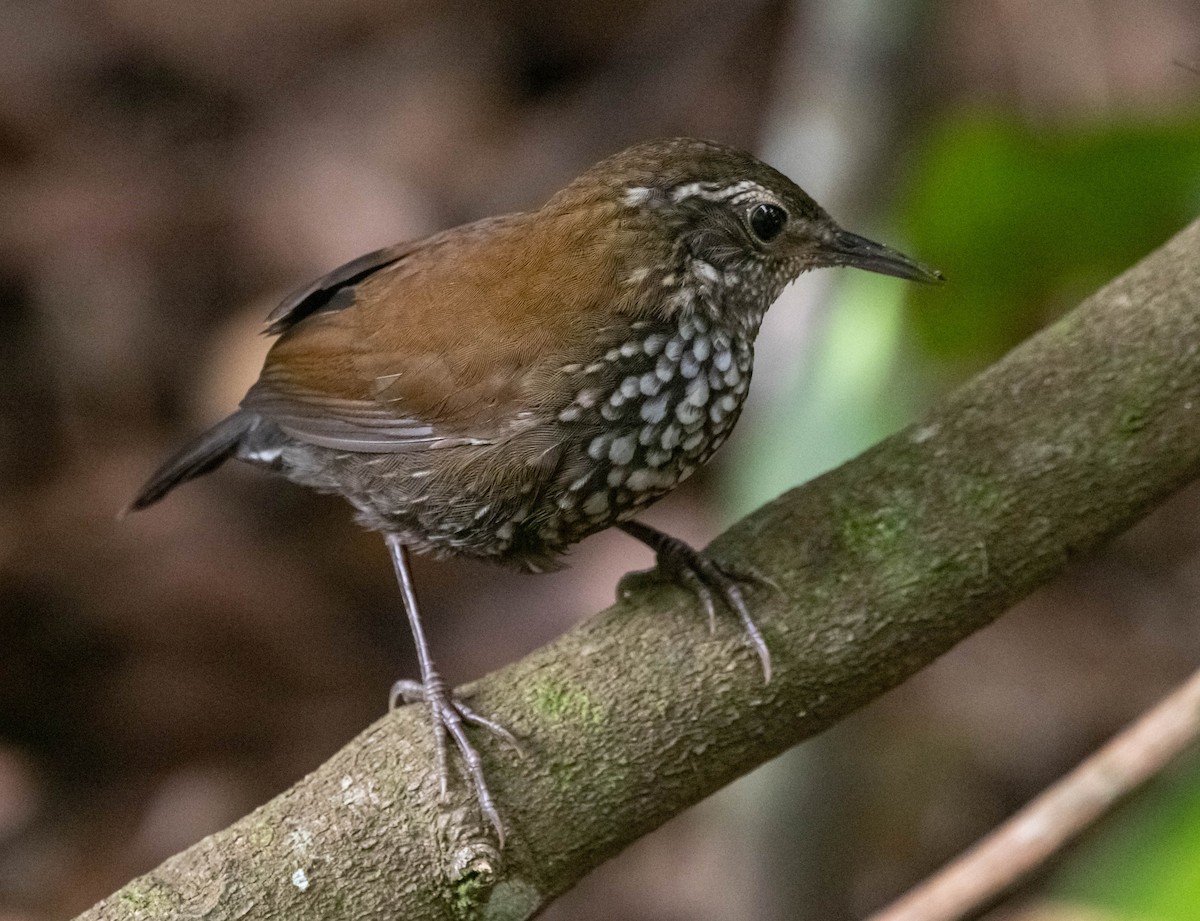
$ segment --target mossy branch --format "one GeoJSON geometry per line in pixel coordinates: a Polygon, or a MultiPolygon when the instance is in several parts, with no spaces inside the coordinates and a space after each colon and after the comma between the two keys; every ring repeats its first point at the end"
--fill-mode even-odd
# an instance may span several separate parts
{"type": "Polygon", "coordinates": [[[1058,572],[1070,559],[1114,535],[1200,471],[1200,224],[1196,224],[944,401],[923,420],[845,465],[765,506],[724,533],[710,549],[724,559],[753,566],[779,583],[781,592],[756,591],[751,599],[774,656],[775,677],[769,686],[731,617],[711,637],[691,597],[672,587],[640,581],[622,601],[531,656],[478,682],[472,703],[526,738],[525,758],[479,734],[489,781],[510,832],[502,857],[489,844],[467,791],[438,806],[428,728],[421,708],[408,708],[378,721],[310,776],[228,829],[209,837],[84,913],[84,919],[514,919],[528,917],[606,858],[698,800],[897,684],[1058,572]]]}

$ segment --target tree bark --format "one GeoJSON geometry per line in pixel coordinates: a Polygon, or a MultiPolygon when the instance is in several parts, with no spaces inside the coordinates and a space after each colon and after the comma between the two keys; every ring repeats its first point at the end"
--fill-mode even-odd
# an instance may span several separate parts
{"type": "Polygon", "coordinates": [[[509,835],[503,854],[496,852],[463,783],[439,806],[425,708],[407,707],[374,723],[317,771],[240,821],[172,858],[80,916],[85,919],[515,919],[529,917],[598,864],[700,799],[899,683],[1060,571],[1073,558],[1114,535],[1200,472],[1200,229],[1199,222],[942,402],[924,419],[836,470],[783,495],[733,526],[710,547],[721,560],[753,567],[779,584],[779,591],[755,588],[750,599],[774,657],[774,679],[767,685],[734,617],[721,618],[713,636],[691,595],[647,579],[626,583],[622,601],[530,656],[477,682],[471,703],[525,738],[525,758],[483,733],[475,734],[509,835]]]}

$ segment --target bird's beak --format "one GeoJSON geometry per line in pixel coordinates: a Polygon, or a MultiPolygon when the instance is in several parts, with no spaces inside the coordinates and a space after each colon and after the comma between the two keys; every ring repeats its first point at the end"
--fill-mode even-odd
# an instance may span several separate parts
{"type": "Polygon", "coordinates": [[[925,283],[943,283],[944,278],[941,272],[926,266],[891,248],[839,228],[821,246],[822,259],[829,265],[842,265],[925,283]]]}

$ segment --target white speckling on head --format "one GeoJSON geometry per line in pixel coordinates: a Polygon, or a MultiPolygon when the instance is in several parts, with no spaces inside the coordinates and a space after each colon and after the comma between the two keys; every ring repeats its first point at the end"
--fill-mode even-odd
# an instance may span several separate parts
{"type": "Polygon", "coordinates": [[[706,261],[698,259],[691,260],[691,267],[694,274],[703,282],[715,285],[722,281],[722,277],[720,272],[716,268],[706,261]]]}
{"type": "Polygon", "coordinates": [[[624,280],[625,285],[630,286],[635,286],[641,284],[645,279],[649,273],[648,267],[641,267],[629,273],[624,280]]]}
{"type": "Polygon", "coordinates": [[[496,536],[502,541],[506,542],[511,540],[515,531],[514,523],[510,520],[501,525],[496,532],[496,536]]]}
{"type": "Polygon", "coordinates": [[[576,404],[585,409],[593,407],[599,399],[600,395],[599,390],[592,388],[580,390],[575,399],[576,404]]]}
{"type": "Polygon", "coordinates": [[[630,341],[621,345],[619,351],[621,357],[630,358],[642,351],[642,343],[638,341],[630,341]]]}
{"type": "Polygon", "coordinates": [[[572,405],[561,411],[558,416],[559,421],[564,422],[573,422],[578,420],[581,416],[581,408],[577,405],[572,405]]]}

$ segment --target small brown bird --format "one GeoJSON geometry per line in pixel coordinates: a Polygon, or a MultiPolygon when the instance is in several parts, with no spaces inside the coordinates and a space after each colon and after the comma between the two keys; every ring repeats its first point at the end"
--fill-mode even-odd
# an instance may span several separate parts
{"type": "Polygon", "coordinates": [[[739,414],[750,384],[754,343],[764,314],[786,285],[808,268],[850,266],[919,281],[941,281],[940,274],[883,245],[846,231],[788,178],[743,151],[691,138],[642,143],[598,163],[534,211],[490,218],[357,258],[283,301],[268,317],[267,333],[280,335],[239,409],[163,464],[129,506],[142,509],[231,457],[279,472],[295,482],[347,498],[362,525],[385,536],[420,659],[421,682],[397,682],[391,702],[423,700],[432,711],[442,792],[447,791],[447,733],[460,751],[483,813],[503,840],[503,828],[463,723],[474,723],[512,740],[506,730],[457,701],[433,665],[417,608],[407,551],[478,558],[537,573],[561,567],[561,553],[585,536],[614,525],[655,550],[660,570],[694,592],[712,619],[716,599],[738,616],[769,680],[769,653],[740,589],[748,577],[631,517],[688,478],[725,441],[739,414]]]}

